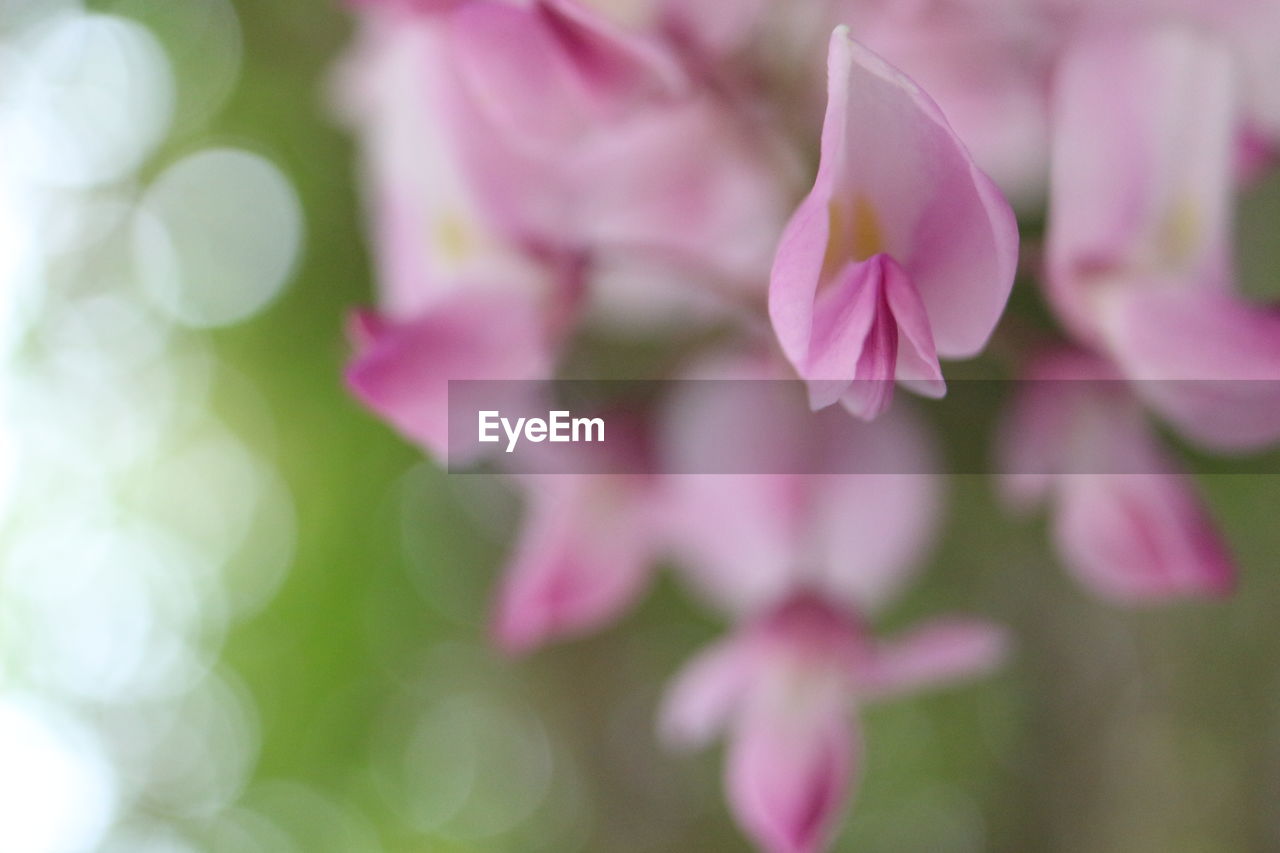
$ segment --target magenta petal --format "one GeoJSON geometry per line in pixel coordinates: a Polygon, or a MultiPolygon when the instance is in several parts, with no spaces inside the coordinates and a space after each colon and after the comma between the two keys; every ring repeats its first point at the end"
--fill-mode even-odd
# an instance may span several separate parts
{"type": "Polygon", "coordinates": [[[494,0],[475,0],[462,7],[450,20],[450,49],[460,75],[477,105],[505,136],[524,130],[531,142],[546,144],[553,140],[566,140],[591,118],[590,96],[576,80],[571,60],[561,52],[555,35],[539,14],[540,4],[520,5],[494,0]]]}
{"type": "Polygon", "coordinates": [[[347,385],[364,404],[394,425],[404,435],[442,458],[448,451],[448,380],[453,379],[530,379],[546,376],[551,368],[551,356],[538,306],[515,294],[462,293],[442,301],[418,319],[405,323],[375,322],[367,318],[353,322],[359,351],[346,372],[347,385]]]}
{"type": "Polygon", "coordinates": [[[934,621],[895,639],[878,644],[856,675],[860,697],[880,699],[949,684],[986,674],[996,669],[1007,656],[1008,638],[1002,629],[990,623],[975,620],[952,619],[934,621]]]}
{"type": "Polygon", "coordinates": [[[859,745],[851,734],[852,723],[845,719],[840,706],[817,701],[805,705],[803,699],[791,703],[796,707],[756,709],[740,719],[729,749],[726,771],[729,802],[738,822],[766,852],[773,853],[815,853],[826,845],[835,828],[851,786],[859,745]]]}
{"type": "Polygon", "coordinates": [[[738,638],[732,638],[714,645],[699,654],[683,668],[665,695],[660,714],[659,730],[663,741],[672,747],[687,748],[706,745],[721,729],[737,709],[747,687],[751,671],[750,649],[738,638]]]}
{"type": "Polygon", "coordinates": [[[373,310],[355,310],[348,315],[345,327],[347,338],[351,343],[357,357],[362,355],[377,344],[378,340],[386,333],[390,324],[373,310]]]}
{"type": "Polygon", "coordinates": [[[595,630],[613,620],[633,602],[647,583],[652,552],[650,529],[644,514],[643,499],[623,482],[600,476],[558,474],[532,479],[529,513],[498,592],[492,628],[497,645],[510,654],[524,653],[547,641],[595,630]]]}
{"type": "Polygon", "coordinates": [[[1012,212],[992,183],[979,171],[935,104],[912,82],[838,29],[831,39],[829,97],[819,169],[812,191],[796,210],[779,243],[771,276],[769,315],[785,355],[815,389],[815,405],[826,405],[844,395],[840,380],[873,379],[844,402],[854,412],[870,417],[887,405],[889,392],[874,385],[881,380],[906,379],[936,394],[941,392],[937,356],[967,357],[981,350],[996,324],[1012,286],[1017,254],[1017,231],[1012,212]],[[912,346],[900,360],[904,336],[912,346]],[[881,282],[874,294],[866,281],[881,282]]]}
{"type": "Polygon", "coordinates": [[[1235,572],[1233,562],[1212,522],[1184,477],[1173,473],[1154,474],[1075,474],[1064,477],[1053,527],[1056,544],[1067,565],[1083,583],[1101,596],[1123,603],[1157,602],[1170,599],[1224,595],[1233,589],[1235,572]]]}
{"type": "Polygon", "coordinates": [[[827,122],[823,132],[823,166],[831,158],[833,199],[848,203],[863,199],[877,215],[880,243],[906,273],[926,307],[939,355],[966,358],[982,349],[1006,303],[1014,278],[1018,246],[1016,223],[1012,211],[994,184],[979,170],[935,103],[912,81],[838,28],[831,41],[830,71],[833,76],[827,122]],[[839,111],[840,121],[832,122],[832,111],[839,111]]]}
{"type": "Polygon", "coordinates": [[[889,259],[886,263],[885,292],[887,304],[896,324],[899,343],[895,372],[897,379],[916,393],[935,398],[945,395],[945,385],[926,308],[911,281],[896,263],[889,259]]]}
{"type": "Polygon", "coordinates": [[[815,302],[809,350],[800,370],[808,382],[811,406],[819,409],[837,401],[857,416],[870,421],[882,413],[891,401],[895,379],[901,376],[930,388],[943,381],[925,311],[912,284],[894,260],[881,253],[863,262],[847,264],[815,302]]]}
{"type": "Polygon", "coordinates": [[[835,276],[827,291],[816,298],[813,311],[812,336],[799,372],[808,382],[811,407],[820,409],[852,394],[850,408],[870,420],[884,410],[892,396],[893,372],[897,357],[897,331],[884,297],[884,255],[878,255],[867,261],[849,264],[835,276]],[[863,380],[859,387],[851,385],[854,379],[863,380]]]}

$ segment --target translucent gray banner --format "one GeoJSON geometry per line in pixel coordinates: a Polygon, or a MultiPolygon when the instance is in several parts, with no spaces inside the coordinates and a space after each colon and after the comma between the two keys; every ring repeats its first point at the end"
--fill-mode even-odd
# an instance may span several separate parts
{"type": "Polygon", "coordinates": [[[855,418],[838,403],[813,412],[807,387],[799,381],[687,379],[666,381],[596,380],[511,381],[499,380],[450,380],[447,469],[452,473],[501,471],[514,474],[1002,474],[1017,475],[1165,473],[1171,464],[1201,474],[1280,474],[1280,381],[949,380],[945,397],[929,400],[885,383],[851,382],[847,393],[894,395],[885,413],[870,423],[855,418]]]}

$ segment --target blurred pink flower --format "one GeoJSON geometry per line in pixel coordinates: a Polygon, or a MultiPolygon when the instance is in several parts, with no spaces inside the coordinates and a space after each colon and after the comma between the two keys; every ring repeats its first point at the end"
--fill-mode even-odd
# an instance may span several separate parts
{"type": "Polygon", "coordinates": [[[1074,350],[1043,355],[1025,375],[1021,391],[1000,434],[1002,485],[1011,504],[1026,508],[1049,499],[1054,544],[1065,566],[1092,592],[1118,603],[1156,603],[1181,598],[1224,595],[1234,588],[1235,564],[1190,481],[1165,453],[1123,377],[1104,360],[1074,350]]]}
{"type": "Polygon", "coordinates": [[[522,245],[488,213],[465,169],[460,81],[448,53],[446,16],[400,15],[377,6],[362,15],[359,39],[337,74],[337,98],[343,118],[358,132],[361,174],[370,221],[370,238],[377,266],[380,310],[397,321],[414,318],[440,300],[464,290],[489,289],[544,295],[557,286],[555,271],[546,269],[545,257],[522,245]]]}
{"type": "Polygon", "coordinates": [[[710,458],[778,460],[780,474],[674,474],[665,481],[670,541],[681,572],[705,599],[740,622],[731,637],[696,657],[678,678],[664,704],[662,728],[668,742],[700,746],[727,725],[730,739],[726,785],[737,822],[767,851],[816,851],[827,843],[854,780],[860,747],[849,715],[857,703],[963,677],[993,667],[1002,655],[1003,637],[990,625],[960,620],[939,622],[884,645],[871,641],[861,620],[899,594],[918,566],[937,519],[939,483],[931,473],[928,439],[902,406],[872,424],[855,421],[838,412],[810,412],[801,394],[781,381],[782,367],[763,354],[728,354],[707,358],[690,372],[693,378],[750,384],[748,392],[722,386],[703,392],[695,381],[672,402],[663,439],[672,470],[710,458]],[[863,469],[901,473],[834,473],[863,469]],[[805,474],[810,466],[833,473],[805,474]],[[752,429],[726,429],[749,422],[752,429]]]}
{"type": "Polygon", "coordinates": [[[802,592],[782,600],[694,658],[677,677],[664,700],[660,725],[664,740],[675,746],[700,747],[725,728],[729,739],[725,782],[734,816],[762,849],[771,853],[812,853],[827,847],[856,779],[862,748],[852,713],[859,703],[960,680],[993,670],[1005,656],[1004,634],[985,622],[940,619],[888,643],[871,641],[859,617],[821,597],[802,592]]]}
{"type": "Polygon", "coordinates": [[[754,287],[762,279],[785,212],[783,170],[743,116],[686,69],[668,43],[647,33],[624,31],[575,0],[536,0],[523,6],[497,0],[473,0],[449,17],[449,48],[465,102],[469,172],[492,214],[512,231],[537,244],[583,253],[638,253],[667,258],[704,273],[754,287]]]}
{"type": "Polygon", "coordinates": [[[352,319],[355,353],[346,378],[354,394],[407,437],[442,458],[447,444],[447,383],[449,379],[529,379],[550,377],[557,348],[580,295],[581,267],[570,257],[529,250],[486,213],[462,168],[462,142],[458,108],[458,82],[448,57],[440,16],[406,15],[377,6],[364,15],[361,40],[339,73],[339,101],[346,116],[360,132],[364,176],[372,222],[371,239],[378,267],[379,307],[352,319]]]}
{"type": "Polygon", "coordinates": [[[810,386],[811,404],[817,409],[839,401],[858,417],[874,418],[890,404],[895,379],[934,397],[946,390],[937,357],[969,357],[981,350],[1002,312],[1013,281],[1017,256],[1017,228],[1010,208],[991,181],[979,171],[935,104],[912,82],[838,28],[830,42],[829,105],[823,131],[821,161],[813,190],[795,212],[777,248],[770,289],[770,317],[785,354],[810,386]]]}
{"type": "Polygon", "coordinates": [[[1280,439],[1280,313],[1249,304],[1235,293],[1231,250],[1233,198],[1240,119],[1236,70],[1225,43],[1187,29],[1169,28],[1088,33],[1064,58],[1056,90],[1053,187],[1049,214],[1048,277],[1050,300],[1078,340],[1109,354],[1144,399],[1192,438],[1218,448],[1258,447],[1280,439]]]}
{"type": "Polygon", "coordinates": [[[1054,101],[1053,172],[1047,250],[1049,293],[1062,318],[1081,340],[1105,345],[1100,305],[1107,291],[1163,275],[1184,288],[1229,287],[1229,246],[1232,180],[1232,132],[1235,116],[1231,61],[1223,45],[1186,29],[1165,29],[1154,31],[1120,30],[1085,34],[1064,57],[1058,72],[1054,101]]]}

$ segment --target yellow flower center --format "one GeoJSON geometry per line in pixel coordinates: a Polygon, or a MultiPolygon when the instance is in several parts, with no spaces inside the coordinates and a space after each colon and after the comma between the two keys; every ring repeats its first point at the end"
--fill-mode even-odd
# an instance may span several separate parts
{"type": "Polygon", "coordinates": [[[1161,257],[1175,267],[1181,266],[1193,256],[1201,236],[1203,222],[1200,208],[1193,199],[1187,196],[1182,196],[1170,207],[1161,221],[1159,227],[1157,243],[1161,257]]]}
{"type": "Polygon", "coordinates": [[[849,204],[833,199],[829,205],[829,233],[826,254],[824,260],[824,275],[833,273],[849,261],[863,261],[885,251],[883,234],[879,217],[871,203],[865,196],[859,195],[849,204]]]}
{"type": "Polygon", "coordinates": [[[450,262],[459,262],[471,255],[475,247],[474,235],[466,223],[457,214],[447,213],[436,221],[432,241],[438,249],[441,259],[450,262]]]}

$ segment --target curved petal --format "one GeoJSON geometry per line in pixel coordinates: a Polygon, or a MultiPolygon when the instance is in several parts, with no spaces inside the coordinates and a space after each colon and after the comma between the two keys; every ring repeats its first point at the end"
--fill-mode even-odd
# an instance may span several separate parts
{"type": "Polygon", "coordinates": [[[724,727],[736,710],[748,686],[752,662],[749,647],[738,637],[732,637],[705,649],[684,666],[664,695],[659,716],[659,732],[664,743],[676,748],[692,748],[704,746],[724,727]]]}
{"type": "Polygon", "coordinates": [[[347,386],[364,404],[391,423],[401,433],[442,459],[448,452],[448,383],[450,379],[532,379],[545,377],[551,370],[552,356],[539,306],[514,294],[487,292],[463,292],[437,304],[431,311],[408,323],[362,320],[354,325],[358,332],[358,352],[346,371],[347,386]]]}
{"type": "Polygon", "coordinates": [[[1108,294],[1104,309],[1104,331],[1107,344],[1125,374],[1134,380],[1139,395],[1192,439],[1219,450],[1257,449],[1280,441],[1280,311],[1248,304],[1225,293],[1196,291],[1156,284],[1118,289],[1108,294]]]}
{"type": "Polygon", "coordinates": [[[859,26],[854,19],[847,21],[870,48],[907,73],[936,101],[980,167],[1015,201],[1015,207],[1030,209],[1042,205],[1048,173],[1048,105],[1044,94],[1062,34],[1037,2],[957,3],[913,7],[904,14],[899,5],[854,2],[844,4],[862,11],[870,18],[859,26]]]}
{"type": "Polygon", "coordinates": [[[445,40],[437,17],[386,18],[372,16],[361,29],[359,42],[339,73],[341,110],[360,135],[363,185],[372,229],[370,239],[378,269],[379,308],[395,320],[409,320],[468,281],[503,281],[515,289],[540,287],[545,277],[536,264],[522,256],[484,210],[471,177],[462,166],[464,153],[460,146],[461,120],[456,101],[457,80],[444,49],[445,40]]]}
{"type": "Polygon", "coordinates": [[[1001,665],[1007,656],[1009,641],[1006,631],[989,622],[964,619],[938,619],[912,630],[905,635],[877,644],[856,674],[860,698],[885,699],[920,690],[939,687],[988,674],[1001,665]]]}
{"type": "Polygon", "coordinates": [[[650,575],[653,540],[641,500],[630,484],[602,476],[565,474],[531,478],[531,507],[499,589],[492,627],[495,641],[506,653],[524,653],[547,641],[594,631],[618,617],[641,593],[650,575]]]}
{"type": "Polygon", "coordinates": [[[1235,573],[1233,562],[1212,522],[1185,479],[1176,473],[1156,474],[1076,474],[1065,477],[1053,523],[1054,540],[1064,561],[1079,580],[1100,596],[1122,603],[1152,603],[1172,599],[1223,595],[1233,590],[1235,573]]]}
{"type": "Polygon", "coordinates": [[[945,389],[927,316],[916,290],[900,267],[889,255],[879,254],[865,261],[849,263],[835,275],[815,301],[809,351],[798,367],[809,388],[811,408],[820,409],[839,400],[848,411],[865,420],[872,420],[889,408],[896,379],[910,380],[914,387],[938,397],[945,389]]]}
{"type": "Polygon", "coordinates": [[[738,823],[768,853],[816,853],[829,842],[851,788],[860,747],[851,722],[845,719],[844,704],[820,693],[806,697],[789,697],[792,702],[751,709],[740,719],[728,751],[726,777],[729,802],[738,823]]]}

